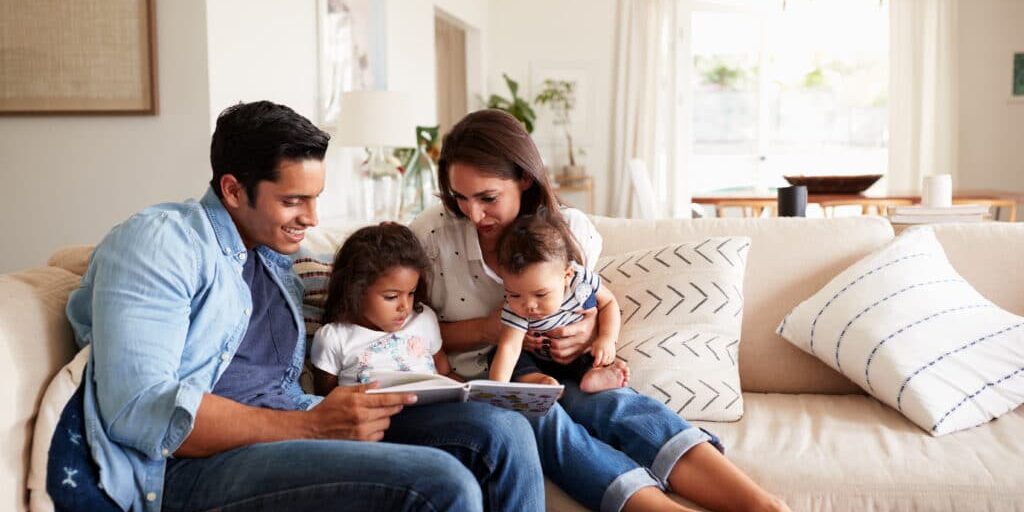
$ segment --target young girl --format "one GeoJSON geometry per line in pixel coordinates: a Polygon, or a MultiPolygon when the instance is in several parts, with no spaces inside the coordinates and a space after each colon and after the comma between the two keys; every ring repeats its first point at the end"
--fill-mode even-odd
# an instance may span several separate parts
{"type": "Polygon", "coordinates": [[[315,334],[311,354],[316,392],[326,396],[335,386],[370,382],[373,372],[382,370],[436,373],[447,375],[451,373],[446,356],[442,351],[439,324],[434,312],[422,304],[427,292],[424,276],[429,268],[429,262],[417,238],[408,228],[393,222],[361,228],[347,239],[337,253],[329,281],[322,327],[315,334]]]}
{"type": "Polygon", "coordinates": [[[581,390],[590,393],[623,387],[629,382],[629,368],[623,361],[615,359],[615,346],[621,322],[618,304],[611,292],[601,284],[599,275],[581,264],[580,252],[565,223],[546,215],[542,211],[535,215],[523,215],[516,219],[499,239],[497,245],[499,273],[504,283],[506,298],[501,314],[502,328],[489,373],[491,380],[542,383],[558,383],[553,376],[578,380],[581,390]],[[542,346],[541,353],[532,355],[521,350],[526,332],[543,333],[578,321],[583,317],[578,311],[597,307],[597,325],[598,333],[588,352],[567,365],[560,365],[550,359],[547,346],[542,346]]]}

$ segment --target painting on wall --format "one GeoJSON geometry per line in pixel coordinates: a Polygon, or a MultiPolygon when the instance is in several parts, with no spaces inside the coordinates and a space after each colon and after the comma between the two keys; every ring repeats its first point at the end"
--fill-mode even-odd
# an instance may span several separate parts
{"type": "Polygon", "coordinates": [[[319,53],[318,122],[325,127],[335,124],[339,112],[342,93],[349,91],[371,89],[374,84],[373,53],[372,49],[373,17],[371,0],[318,0],[319,32],[319,53]]]}
{"type": "Polygon", "coordinates": [[[1013,57],[1013,67],[1012,98],[1018,101],[1024,101],[1024,52],[1016,52],[1013,57]]]}
{"type": "Polygon", "coordinates": [[[50,114],[135,114],[152,115],[157,113],[154,0],[75,0],[35,0],[30,2],[2,2],[0,8],[0,114],[15,115],[50,114]]]}

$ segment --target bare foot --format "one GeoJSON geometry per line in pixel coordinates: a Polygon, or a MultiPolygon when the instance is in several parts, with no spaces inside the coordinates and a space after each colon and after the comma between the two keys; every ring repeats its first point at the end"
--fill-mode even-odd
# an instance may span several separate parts
{"type": "Polygon", "coordinates": [[[517,382],[526,383],[548,385],[557,385],[560,383],[554,378],[542,373],[537,372],[535,373],[525,374],[516,379],[517,382]]]}
{"type": "Polygon", "coordinates": [[[606,390],[620,388],[626,386],[629,381],[630,372],[626,363],[620,360],[616,360],[611,364],[603,367],[593,368],[586,372],[580,382],[580,389],[585,392],[590,393],[594,393],[606,390]]]}

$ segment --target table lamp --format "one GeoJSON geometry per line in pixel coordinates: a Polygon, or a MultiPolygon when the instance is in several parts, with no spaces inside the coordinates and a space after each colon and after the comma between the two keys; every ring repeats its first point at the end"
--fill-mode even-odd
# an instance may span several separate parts
{"type": "Polygon", "coordinates": [[[346,92],[342,95],[339,114],[333,140],[342,146],[367,148],[369,156],[360,169],[361,185],[363,189],[363,202],[366,218],[373,221],[398,220],[401,200],[401,184],[402,176],[399,163],[385,148],[415,147],[415,127],[414,114],[416,106],[411,95],[394,91],[374,90],[346,92]]]}

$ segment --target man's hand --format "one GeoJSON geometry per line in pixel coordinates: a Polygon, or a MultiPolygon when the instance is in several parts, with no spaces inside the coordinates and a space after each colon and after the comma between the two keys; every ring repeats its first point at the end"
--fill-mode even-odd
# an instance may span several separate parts
{"type": "Polygon", "coordinates": [[[524,347],[538,354],[550,357],[559,364],[566,364],[576,359],[588,348],[596,334],[596,324],[597,308],[576,311],[584,316],[577,322],[547,332],[539,336],[528,333],[524,340],[524,347]]]}
{"type": "Polygon", "coordinates": [[[314,436],[318,438],[341,439],[367,441],[380,441],[390,425],[390,418],[402,410],[403,406],[415,403],[416,395],[403,393],[367,394],[366,390],[378,387],[377,383],[362,385],[339,387],[332,390],[323,401],[310,411],[313,416],[314,436]]]}

